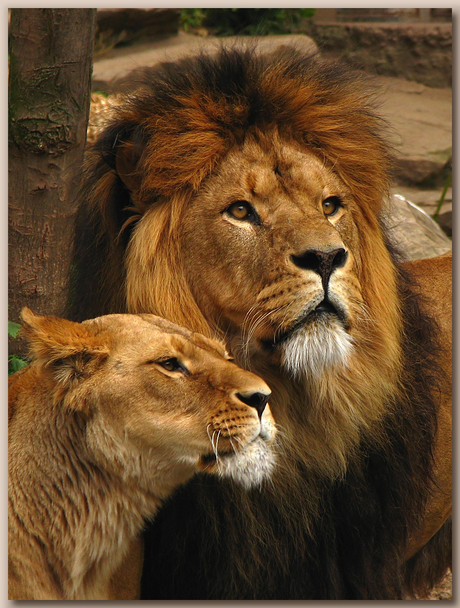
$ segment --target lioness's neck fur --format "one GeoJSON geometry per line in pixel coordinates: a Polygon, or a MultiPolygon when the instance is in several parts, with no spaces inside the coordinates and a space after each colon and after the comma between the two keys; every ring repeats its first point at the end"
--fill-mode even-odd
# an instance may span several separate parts
{"type": "MultiPolygon", "coordinates": [[[[88,430],[86,418],[78,411],[72,416],[62,410],[61,405],[49,403],[48,412],[37,411],[32,423],[29,416],[22,416],[21,411],[14,413],[16,434],[28,438],[27,442],[12,443],[9,451],[10,471],[10,486],[13,490],[9,498],[10,512],[19,525],[16,541],[29,556],[31,563],[40,563],[41,590],[33,588],[35,599],[108,599],[108,585],[110,577],[125,555],[131,542],[141,530],[144,518],[152,517],[161,501],[176,485],[191,475],[194,469],[184,464],[182,471],[148,453],[128,454],[103,428],[88,430]],[[120,449],[120,467],[117,471],[114,466],[100,467],[100,457],[95,456],[101,442],[112,443],[111,448],[120,449]]],[[[46,385],[42,391],[48,392],[48,401],[52,401],[52,387],[46,385]]],[[[40,383],[39,371],[32,380],[40,383]]]]}

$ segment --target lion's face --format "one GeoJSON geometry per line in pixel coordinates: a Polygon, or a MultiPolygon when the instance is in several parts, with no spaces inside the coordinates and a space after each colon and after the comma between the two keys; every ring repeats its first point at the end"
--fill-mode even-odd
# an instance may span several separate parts
{"type": "MultiPolygon", "coordinates": [[[[255,485],[270,473],[273,463],[273,456],[269,448],[274,438],[275,428],[267,402],[270,395],[269,387],[257,376],[239,368],[232,362],[221,344],[152,315],[108,315],[84,322],[81,326],[60,320],[59,341],[65,343],[72,356],[63,356],[54,361],[59,346],[55,344],[52,351],[41,348],[39,362],[43,369],[51,370],[55,385],[53,389],[67,408],[81,410],[87,418],[87,441],[95,457],[108,467],[120,467],[129,474],[128,467],[138,457],[155,465],[148,475],[152,477],[159,466],[164,468],[162,485],[177,484],[177,476],[190,476],[193,471],[201,470],[232,477],[246,485],[255,485]],[[74,336],[76,332],[80,334],[77,342],[74,336]]],[[[32,343],[51,339],[58,333],[50,321],[39,336],[32,336],[32,343]]]]}
{"type": "Polygon", "coordinates": [[[188,209],[183,223],[186,272],[191,276],[198,270],[201,279],[198,285],[192,282],[193,295],[211,323],[231,334],[238,334],[246,349],[262,349],[269,353],[281,346],[283,363],[292,372],[307,368],[313,373],[325,366],[344,363],[353,344],[353,328],[362,312],[363,300],[357,270],[360,261],[353,253],[358,250],[358,233],[354,218],[353,198],[345,184],[314,155],[273,139],[273,149],[250,140],[242,150],[230,154],[215,177],[211,178],[202,192],[188,209]]]}
{"type": "MultiPolygon", "coordinates": [[[[191,463],[209,472],[218,471],[223,474],[237,471],[239,454],[248,448],[255,455],[259,451],[261,458],[266,445],[273,439],[274,429],[269,407],[265,407],[270,393],[268,386],[257,376],[239,368],[230,360],[221,344],[187,332],[150,315],[135,317],[122,315],[103,317],[91,323],[99,323],[102,331],[108,326],[114,337],[104,369],[96,373],[93,380],[94,391],[93,397],[98,403],[102,416],[135,444],[191,463]]],[[[261,466],[254,457],[254,467],[261,466]]]]}
{"type": "MultiPolygon", "coordinates": [[[[373,301],[372,286],[363,270],[363,257],[368,255],[362,235],[368,231],[364,226],[367,221],[346,184],[312,152],[273,134],[258,140],[248,138],[244,146],[229,153],[217,172],[206,181],[197,195],[183,210],[177,239],[181,244],[182,269],[195,301],[211,327],[225,334],[234,351],[245,363],[255,351],[275,361],[296,376],[321,374],[324,369],[346,366],[358,338],[368,329],[369,309],[379,302],[373,301]],[[361,286],[367,282],[367,293],[361,286]]],[[[145,244],[150,225],[157,221],[155,208],[142,219],[132,243],[128,260],[128,299],[139,292],[130,282],[132,268],[135,274],[132,281],[139,281],[139,265],[135,263],[136,239],[145,244]]],[[[388,255],[378,233],[373,247],[381,252],[381,269],[390,268],[388,255]]],[[[392,290],[391,273],[387,289],[392,290]]],[[[137,302],[130,304],[135,311],[137,302]]]]}

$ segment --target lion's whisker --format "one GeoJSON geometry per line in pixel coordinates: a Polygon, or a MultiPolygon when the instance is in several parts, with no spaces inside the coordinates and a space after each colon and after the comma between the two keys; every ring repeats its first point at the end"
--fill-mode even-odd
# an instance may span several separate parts
{"type": "Polygon", "coordinates": [[[246,335],[244,336],[245,340],[246,352],[247,356],[249,356],[249,344],[255,332],[267,318],[285,308],[289,307],[291,303],[284,304],[264,313],[261,310],[259,316],[254,318],[251,325],[250,325],[245,333],[246,335]]]}

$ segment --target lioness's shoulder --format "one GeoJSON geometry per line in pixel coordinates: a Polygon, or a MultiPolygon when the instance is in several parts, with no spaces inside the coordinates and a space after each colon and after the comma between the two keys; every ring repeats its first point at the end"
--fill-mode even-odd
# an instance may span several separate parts
{"type": "Polygon", "coordinates": [[[429,288],[436,293],[446,294],[450,292],[452,287],[452,252],[437,257],[415,260],[404,263],[403,266],[421,287],[429,288]]]}

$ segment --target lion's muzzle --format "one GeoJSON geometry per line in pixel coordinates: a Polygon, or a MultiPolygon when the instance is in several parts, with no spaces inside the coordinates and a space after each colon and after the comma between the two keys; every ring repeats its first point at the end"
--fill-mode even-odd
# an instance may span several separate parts
{"type": "Polygon", "coordinates": [[[344,248],[336,248],[330,251],[324,251],[313,249],[306,250],[301,256],[292,255],[291,258],[295,265],[303,269],[314,271],[321,277],[324,291],[327,294],[329,279],[334,270],[345,265],[348,255],[344,248]]]}

